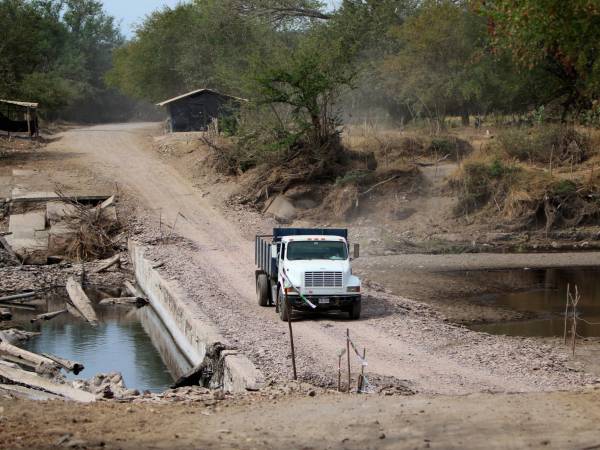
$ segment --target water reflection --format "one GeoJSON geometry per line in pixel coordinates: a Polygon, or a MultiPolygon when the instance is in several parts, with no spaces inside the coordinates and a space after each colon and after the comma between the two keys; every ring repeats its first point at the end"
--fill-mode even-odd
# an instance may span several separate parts
{"type": "Polygon", "coordinates": [[[491,282],[501,276],[504,281],[509,277],[521,281],[525,278],[535,289],[524,292],[516,292],[473,299],[475,301],[509,308],[519,311],[533,312],[537,317],[533,320],[473,325],[472,329],[498,334],[525,336],[562,336],[564,328],[564,313],[568,284],[573,289],[576,284],[581,295],[581,299],[578,305],[579,316],[584,319],[595,324],[578,323],[578,334],[585,337],[600,336],[600,268],[561,268],[559,269],[531,270],[505,270],[488,272],[491,282]]]}
{"type": "MultiPolygon", "coordinates": [[[[121,372],[128,388],[158,392],[168,388],[174,379],[190,368],[190,364],[179,350],[154,310],[149,306],[139,309],[115,305],[96,305],[95,309],[100,322],[99,326],[93,327],[83,320],[64,314],[52,320],[35,325],[34,329],[43,333],[25,344],[27,349],[39,353],[50,353],[85,364],[85,369],[76,378],[89,378],[96,374],[116,371],[121,372]]],[[[49,295],[45,303],[37,313],[63,309],[65,298],[61,295],[49,295]]],[[[29,319],[32,315],[20,314],[20,319],[29,319]]]]}

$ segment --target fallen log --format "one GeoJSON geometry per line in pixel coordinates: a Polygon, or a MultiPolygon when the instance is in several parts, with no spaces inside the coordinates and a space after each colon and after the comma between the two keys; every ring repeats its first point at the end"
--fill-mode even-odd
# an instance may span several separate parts
{"type": "Polygon", "coordinates": [[[124,285],[130,294],[135,297],[140,297],[145,298],[144,294],[139,288],[128,281],[124,281],[124,285]]]}
{"type": "Polygon", "coordinates": [[[81,313],[79,312],[75,306],[70,303],[72,302],[66,302],[66,308],[69,313],[75,317],[78,318],[85,320],[85,319],[81,313]]]}
{"type": "Polygon", "coordinates": [[[31,298],[35,297],[39,294],[35,292],[27,292],[25,293],[17,294],[6,296],[0,297],[0,302],[9,301],[19,300],[31,298]]]}
{"type": "Polygon", "coordinates": [[[36,307],[32,305],[28,305],[19,303],[7,302],[0,302],[0,307],[25,310],[32,311],[36,310],[36,307]]]}
{"type": "Polygon", "coordinates": [[[14,345],[14,344],[30,339],[31,337],[40,335],[42,333],[36,332],[30,332],[19,330],[20,329],[11,328],[11,329],[0,331],[0,341],[4,341],[14,345]]]}
{"type": "Polygon", "coordinates": [[[98,273],[103,271],[115,265],[120,263],[120,254],[117,254],[110,258],[100,263],[100,265],[91,273],[98,273]]]}
{"type": "Polygon", "coordinates": [[[113,195],[107,199],[98,206],[99,209],[102,210],[113,205],[115,200],[115,195],[113,195]]]}
{"type": "Polygon", "coordinates": [[[0,308],[0,321],[7,321],[12,319],[12,312],[9,310],[11,309],[3,308],[4,307],[0,308]]]}
{"type": "Polygon", "coordinates": [[[6,360],[0,359],[0,365],[2,365],[8,367],[15,368],[19,368],[18,364],[11,362],[6,360]]]}
{"type": "Polygon", "coordinates": [[[41,389],[52,394],[55,394],[71,400],[87,403],[95,402],[95,395],[91,393],[78,389],[66,384],[60,384],[49,380],[33,373],[0,365],[0,378],[3,378],[13,383],[30,387],[41,389]]]}
{"type": "Polygon", "coordinates": [[[93,325],[98,325],[98,319],[91,302],[85,293],[81,285],[72,277],[70,277],[67,282],[66,287],[67,291],[72,302],[75,307],[88,322],[93,325]]]}
{"type": "Polygon", "coordinates": [[[16,385],[0,384],[0,391],[5,391],[10,393],[14,396],[18,398],[22,398],[30,400],[41,401],[63,399],[60,396],[39,390],[29,388],[24,386],[16,385]]]}
{"type": "Polygon", "coordinates": [[[48,367],[55,368],[59,368],[56,362],[50,359],[32,352],[25,350],[15,346],[3,339],[0,342],[0,354],[5,355],[11,356],[20,360],[26,361],[35,365],[35,366],[44,365],[48,367]]]}
{"type": "Polygon", "coordinates": [[[119,297],[115,298],[110,298],[102,299],[98,304],[104,305],[109,304],[128,305],[140,307],[144,306],[148,304],[147,300],[141,297],[119,297]]]}
{"type": "Polygon", "coordinates": [[[42,357],[43,356],[53,361],[67,370],[72,372],[76,375],[84,370],[84,365],[80,363],[63,358],[50,354],[46,353],[42,353],[42,357]]]}
{"type": "Polygon", "coordinates": [[[69,309],[64,309],[60,310],[37,315],[34,319],[30,319],[30,323],[35,323],[41,321],[47,321],[52,319],[69,311],[67,310],[69,309]]]}

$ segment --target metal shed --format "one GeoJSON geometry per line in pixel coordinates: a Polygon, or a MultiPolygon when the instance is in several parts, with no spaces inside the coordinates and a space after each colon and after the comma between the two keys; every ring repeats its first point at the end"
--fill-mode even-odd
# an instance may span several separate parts
{"type": "Polygon", "coordinates": [[[10,137],[10,132],[26,132],[31,136],[39,136],[37,109],[39,103],[0,99],[0,130],[7,131],[10,137]]]}
{"type": "Polygon", "coordinates": [[[206,131],[213,120],[230,117],[239,109],[240,103],[246,101],[245,99],[223,94],[210,89],[198,89],[164,101],[157,104],[157,106],[166,107],[168,115],[168,127],[171,132],[200,131],[206,131]]]}

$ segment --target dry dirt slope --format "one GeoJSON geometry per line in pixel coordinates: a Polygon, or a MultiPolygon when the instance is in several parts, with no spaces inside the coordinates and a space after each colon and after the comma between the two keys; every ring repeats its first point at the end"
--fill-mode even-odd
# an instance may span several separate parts
{"type": "MultiPolygon", "coordinates": [[[[258,307],[254,299],[254,268],[252,242],[243,238],[240,231],[246,224],[232,224],[171,166],[167,164],[150,148],[150,136],[159,131],[155,124],[122,124],[81,128],[65,132],[60,140],[50,145],[46,151],[76,155],[76,164],[90,168],[104,177],[111,178],[139,201],[151,220],[174,224],[177,216],[177,232],[195,244],[195,250],[176,262],[184,272],[178,279],[193,291],[207,312],[228,335],[237,335],[240,348],[250,353],[255,345],[261,345],[271,350],[265,355],[256,355],[255,360],[266,366],[271,363],[274,371],[285,374],[288,369],[285,329],[272,310],[258,307]]],[[[343,345],[346,327],[350,327],[358,342],[369,349],[369,373],[406,380],[415,391],[436,393],[459,394],[486,390],[499,391],[533,391],[542,389],[565,388],[585,382],[585,377],[566,373],[559,356],[541,352],[531,343],[513,348],[516,342],[483,336],[448,326],[435,317],[421,317],[417,314],[408,314],[401,308],[384,307],[400,300],[373,298],[372,305],[367,304],[364,321],[351,322],[326,318],[296,322],[295,331],[300,357],[300,373],[306,378],[315,373],[335,373],[335,353],[343,345]],[[533,367],[541,365],[529,360],[539,359],[546,363],[549,357],[551,369],[532,371],[533,367]]],[[[181,255],[172,255],[176,261],[181,255]]]]}

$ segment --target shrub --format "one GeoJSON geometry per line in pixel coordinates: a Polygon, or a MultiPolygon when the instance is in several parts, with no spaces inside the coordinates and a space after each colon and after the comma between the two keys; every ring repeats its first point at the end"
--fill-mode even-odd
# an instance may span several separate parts
{"type": "Polygon", "coordinates": [[[461,177],[453,183],[454,187],[458,190],[458,203],[455,209],[455,213],[459,215],[465,215],[473,212],[479,209],[488,203],[493,197],[496,203],[502,203],[506,197],[512,186],[518,178],[520,170],[517,166],[507,164],[499,159],[495,159],[492,161],[470,161],[465,163],[463,167],[461,177]]]}
{"type": "Polygon", "coordinates": [[[448,159],[455,160],[460,160],[472,151],[472,146],[468,141],[452,136],[441,136],[439,137],[433,138],[427,150],[428,156],[437,156],[438,158],[442,158],[448,155],[448,159]]]}
{"type": "Polygon", "coordinates": [[[560,125],[541,125],[530,128],[512,128],[502,131],[498,136],[499,145],[506,155],[517,160],[535,163],[549,164],[551,160],[555,163],[573,163],[578,164],[589,158],[591,145],[589,139],[577,131],[572,127],[560,125]]]}

